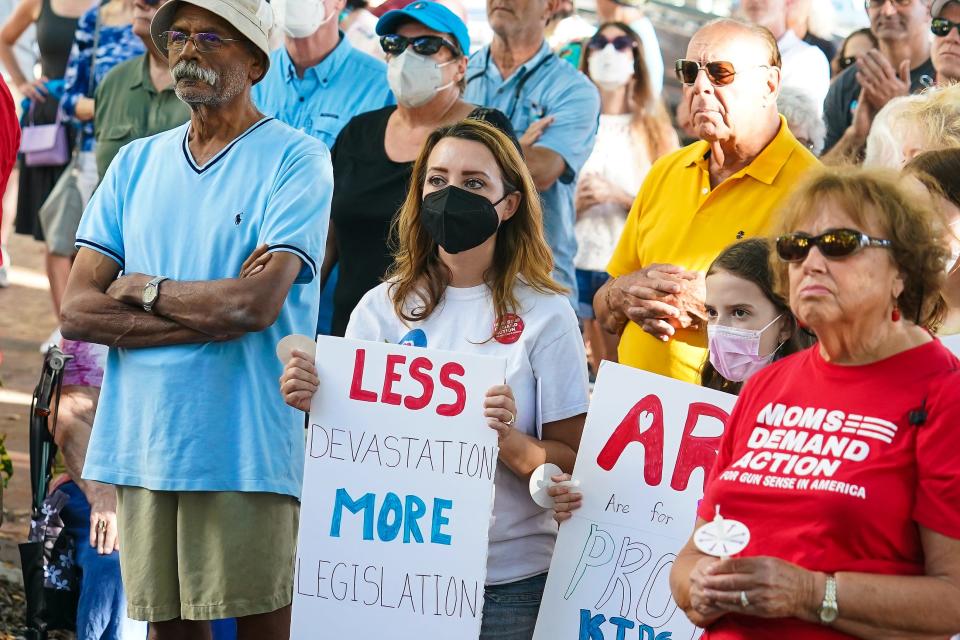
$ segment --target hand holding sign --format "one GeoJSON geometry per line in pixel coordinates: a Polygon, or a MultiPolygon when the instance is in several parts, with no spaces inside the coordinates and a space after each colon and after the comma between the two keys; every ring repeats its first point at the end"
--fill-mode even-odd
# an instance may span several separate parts
{"type": "Polygon", "coordinates": [[[550,492],[554,487],[566,489],[565,493],[571,489],[579,487],[580,482],[568,474],[563,474],[562,469],[553,463],[546,463],[534,469],[529,482],[529,489],[532,498],[537,505],[545,509],[555,508],[555,498],[560,492],[550,492]]]}
{"type": "Polygon", "coordinates": [[[284,372],[280,379],[280,388],[286,404],[307,413],[310,409],[311,400],[319,385],[319,381],[314,363],[316,356],[316,343],[306,336],[294,334],[285,337],[277,345],[277,355],[284,367],[284,372]]]}

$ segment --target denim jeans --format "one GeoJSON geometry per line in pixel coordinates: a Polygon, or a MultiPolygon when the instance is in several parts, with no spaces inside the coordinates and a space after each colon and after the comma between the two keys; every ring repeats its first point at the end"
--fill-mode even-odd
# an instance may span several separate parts
{"type": "Polygon", "coordinates": [[[485,587],[483,614],[480,640],[530,640],[533,635],[547,575],[544,573],[533,577],[502,585],[493,585],[485,587]]]}
{"type": "Polygon", "coordinates": [[[90,506],[80,488],[72,481],[58,487],[71,497],[61,514],[67,533],[74,539],[76,551],[76,563],[81,572],[80,581],[80,595],[77,614],[77,640],[145,640],[147,633],[147,623],[128,619],[126,615],[126,601],[121,581],[119,555],[117,551],[102,556],[89,544],[90,528],[90,506]]]}

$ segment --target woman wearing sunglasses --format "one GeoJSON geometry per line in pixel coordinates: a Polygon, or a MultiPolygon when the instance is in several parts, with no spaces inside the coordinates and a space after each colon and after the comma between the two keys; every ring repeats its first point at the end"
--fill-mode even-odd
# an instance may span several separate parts
{"type": "Polygon", "coordinates": [[[960,631],[960,453],[960,361],[929,333],[944,312],[940,293],[948,251],[943,224],[923,199],[904,189],[896,174],[862,171],[819,172],[801,186],[781,213],[773,270],[777,290],[787,295],[798,321],[818,336],[818,344],[757,372],[745,386],[730,417],[699,509],[698,528],[717,512],[746,524],[752,534],[747,548],[734,559],[702,555],[690,539],[672,567],[671,586],[676,601],[694,623],[707,629],[705,639],[731,639],[945,637],[960,631]]]}
{"type": "Polygon", "coordinates": [[[859,56],[870,50],[878,47],[878,41],[870,28],[863,28],[852,32],[845,38],[835,57],[831,62],[832,72],[832,77],[835,79],[842,71],[856,63],[859,56]]]}
{"type": "Polygon", "coordinates": [[[601,25],[587,44],[581,62],[581,70],[598,88],[601,98],[601,112],[596,141],[592,152],[580,173],[575,200],[577,219],[575,230],[578,246],[575,262],[579,299],[579,314],[584,323],[584,335],[590,346],[591,368],[596,372],[602,359],[616,361],[616,337],[603,331],[595,319],[592,299],[608,278],[606,268],[624,226],[628,212],[650,167],[655,160],[678,147],[678,139],[662,101],[654,93],[639,36],[625,23],[609,22],[601,25]]]}
{"type": "MultiPolygon", "coordinates": [[[[339,263],[339,275],[334,294],[332,334],[343,335],[351,313],[365,293],[379,284],[391,263],[391,256],[387,241],[390,224],[405,198],[413,164],[429,134],[438,127],[458,122],[475,112],[476,107],[462,100],[470,41],[466,25],[453,12],[438,3],[418,0],[405,8],[388,12],[378,22],[377,29],[388,64],[388,81],[398,104],[354,117],[339,134],[331,153],[335,181],[330,228],[322,271],[324,282],[335,264],[339,263]]],[[[500,126],[510,128],[505,116],[485,110],[481,117],[497,121],[500,126]]]]}
{"type": "MultiPolygon", "coordinates": [[[[507,358],[506,384],[489,389],[483,412],[499,439],[499,462],[495,478],[495,500],[489,535],[489,552],[481,640],[529,640],[532,636],[557,532],[549,513],[529,499],[529,476],[540,463],[552,462],[569,472],[573,468],[588,402],[585,356],[576,319],[560,285],[552,279],[553,260],[544,235],[539,194],[514,141],[492,125],[471,119],[431,132],[414,166],[410,188],[395,223],[396,261],[387,280],[365,295],[353,313],[346,332],[347,338],[415,344],[440,349],[507,358]]],[[[307,411],[319,382],[314,365],[301,353],[295,351],[281,379],[281,392],[289,405],[307,411]]]]}

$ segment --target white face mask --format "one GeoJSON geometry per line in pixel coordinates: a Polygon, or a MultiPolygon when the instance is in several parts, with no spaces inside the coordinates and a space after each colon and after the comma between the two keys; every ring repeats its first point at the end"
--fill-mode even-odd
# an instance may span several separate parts
{"type": "Polygon", "coordinates": [[[431,58],[415,53],[411,48],[407,48],[403,53],[389,60],[387,75],[388,83],[399,104],[409,108],[415,108],[423,105],[430,101],[438,92],[453,85],[454,81],[441,85],[443,79],[442,68],[456,61],[453,60],[439,64],[431,58]]]}
{"type": "Polygon", "coordinates": [[[312,35],[324,24],[337,14],[326,15],[324,3],[320,0],[286,0],[284,16],[284,31],[290,38],[305,38],[312,35]]]}
{"type": "Polygon", "coordinates": [[[618,52],[612,44],[607,44],[602,50],[591,55],[588,62],[590,77],[601,88],[608,91],[617,89],[625,84],[634,76],[634,60],[631,52],[618,52]]]}

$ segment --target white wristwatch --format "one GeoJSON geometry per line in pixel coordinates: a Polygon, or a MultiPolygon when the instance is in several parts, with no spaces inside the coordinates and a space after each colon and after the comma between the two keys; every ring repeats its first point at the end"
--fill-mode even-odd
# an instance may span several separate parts
{"type": "Polygon", "coordinates": [[[827,625],[832,624],[839,616],[839,612],[837,598],[837,584],[835,576],[829,574],[826,579],[824,598],[818,612],[819,618],[821,623],[827,625]]]}
{"type": "Polygon", "coordinates": [[[149,281],[144,287],[142,295],[142,305],[144,310],[149,313],[152,313],[152,309],[159,296],[159,286],[161,282],[168,279],[167,277],[159,276],[149,281]]]}

